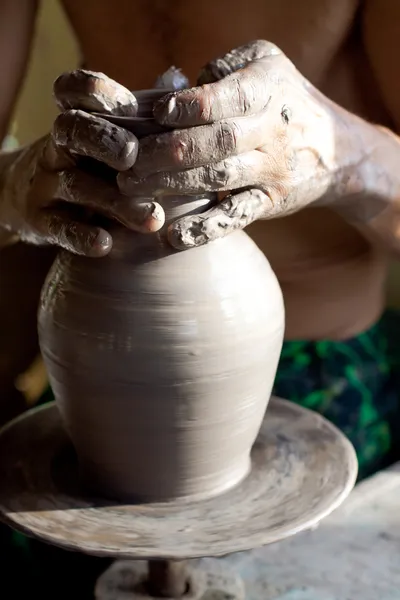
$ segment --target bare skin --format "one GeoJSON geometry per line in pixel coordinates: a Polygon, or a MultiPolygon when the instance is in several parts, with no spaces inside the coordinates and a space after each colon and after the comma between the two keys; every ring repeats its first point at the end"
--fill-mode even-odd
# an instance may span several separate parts
{"type": "MultiPolygon", "coordinates": [[[[361,3],[357,0],[310,0],[300,3],[292,1],[255,0],[250,4],[224,0],[216,2],[209,0],[203,4],[201,11],[193,1],[174,3],[174,10],[168,2],[156,3],[138,2],[135,9],[129,1],[120,1],[118,15],[111,4],[102,3],[102,11],[95,10],[94,2],[85,3],[85,12],[72,1],[65,0],[64,5],[80,40],[86,66],[95,70],[102,70],[131,89],[145,88],[152,85],[155,72],[160,73],[172,64],[179,65],[195,84],[199,66],[233,48],[256,38],[271,40],[281,48],[304,76],[322,92],[345,108],[368,120],[392,127],[396,109],[400,118],[400,106],[391,97],[397,95],[388,65],[398,46],[397,35],[392,29],[397,17],[395,3],[371,1],[361,3]],[[131,69],[131,58],[136,51],[144,58],[131,69]],[[98,31],[107,31],[108,44],[100,45],[98,31]],[[87,25],[90,20],[97,34],[92,36],[87,25]],[[378,18],[380,23],[379,33],[374,25],[378,18]],[[230,24],[222,27],[228,16],[230,24]],[[388,30],[388,37],[381,33],[388,30]]],[[[284,292],[287,311],[287,338],[343,338],[360,332],[376,320],[383,307],[386,258],[378,247],[370,244],[358,230],[327,209],[305,209],[283,220],[257,221],[247,230],[264,250],[277,274],[284,292]]]]}
{"type": "MultiPolygon", "coordinates": [[[[152,87],[155,78],[172,64],[180,66],[195,85],[200,65],[252,39],[272,40],[285,54],[257,49],[256,64],[252,63],[238,74],[228,75],[238,66],[232,54],[225,64],[226,72],[217,73],[222,62],[212,64],[204,76],[215,80],[226,74],[229,78],[169,100],[155,112],[159,120],[186,127],[201,126],[189,133],[194,151],[190,154],[176,152],[181,142],[187,143],[187,132],[160,139],[155,172],[149,163],[149,142],[142,142],[137,160],[118,165],[114,161],[118,151],[106,163],[126,174],[118,176],[122,194],[165,193],[167,188],[217,189],[221,191],[247,186],[253,190],[229,197],[201,228],[198,240],[190,227],[173,229],[171,241],[177,245],[191,245],[259,218],[247,229],[268,257],[281,282],[287,307],[287,339],[342,339],[363,331],[377,319],[383,308],[388,249],[398,252],[399,142],[388,130],[367,124],[367,120],[393,130],[400,124],[400,94],[389,64],[400,50],[395,24],[400,22],[400,9],[391,0],[310,0],[302,2],[265,0],[248,3],[206,0],[201,9],[191,0],[176,3],[121,0],[117,13],[113,2],[63,2],[80,43],[86,67],[106,73],[128,89],[152,87]],[[241,90],[237,101],[223,105],[219,100],[231,89],[241,90]],[[252,101],[241,102],[246,84],[254,92],[252,101]],[[181,108],[179,118],[174,117],[170,109],[178,104],[181,108]],[[315,201],[328,206],[305,208],[315,201]]],[[[43,220],[60,189],[67,202],[93,208],[93,203],[79,188],[74,198],[62,178],[66,169],[74,170],[75,153],[99,152],[96,140],[87,141],[87,97],[93,98],[93,88],[78,92],[66,81],[57,94],[61,109],[79,109],[84,112],[63,114],[54,127],[50,155],[57,149],[57,160],[46,158],[44,174],[52,182],[48,194],[37,194],[34,205],[41,224],[32,228],[31,214],[26,218],[27,203],[17,211],[25,217],[16,225],[9,223],[9,230],[18,229],[26,241],[59,243],[77,251],[87,253],[86,236],[65,235],[64,223],[49,228],[43,220]],[[65,133],[72,119],[77,123],[79,151],[65,133]],[[69,164],[59,164],[60,157],[69,164]]],[[[116,218],[134,229],[156,230],[163,222],[157,205],[136,208],[129,198],[121,199],[116,218]]],[[[96,243],[101,235],[100,254],[109,250],[111,240],[104,231],[88,235],[96,243]]],[[[118,112],[122,106],[110,108],[107,104],[98,110],[118,112]]],[[[115,98],[115,88],[106,97],[115,98]]],[[[15,189],[8,178],[8,190],[15,189]]]]}
{"type": "Polygon", "coordinates": [[[162,209],[154,202],[131,201],[119,192],[113,176],[110,180],[97,177],[79,166],[82,159],[95,159],[114,171],[122,172],[134,165],[138,150],[138,141],[133,134],[81,109],[112,114],[116,111],[122,115],[136,114],[137,104],[132,94],[121,86],[100,75],[79,71],[67,76],[70,95],[64,92],[65,77],[60,77],[56,82],[54,88],[56,99],[61,109],[66,109],[57,119],[50,134],[36,143],[8,157],[11,162],[3,171],[2,200],[0,204],[0,222],[6,230],[17,234],[22,241],[34,244],[55,244],[73,252],[91,257],[100,257],[111,251],[112,239],[105,229],[87,223],[87,211],[118,221],[127,227],[140,232],[157,231],[164,222],[157,218],[162,209]],[[81,98],[81,87],[95,86],[96,91],[81,98]]]}

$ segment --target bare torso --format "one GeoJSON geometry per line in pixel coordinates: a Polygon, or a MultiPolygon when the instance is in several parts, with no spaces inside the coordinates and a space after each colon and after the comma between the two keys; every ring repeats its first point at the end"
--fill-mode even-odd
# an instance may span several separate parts
{"type": "MultiPolygon", "coordinates": [[[[180,66],[194,84],[200,67],[208,61],[232,48],[257,38],[270,40],[280,46],[303,74],[326,95],[346,108],[370,121],[390,126],[390,122],[373,82],[373,76],[364,52],[359,27],[358,0],[238,0],[203,0],[202,4],[194,0],[122,0],[118,2],[91,0],[62,0],[80,43],[83,61],[87,68],[104,72],[131,89],[151,88],[156,77],[172,65],[180,66]]],[[[247,230],[267,256],[280,281],[284,293],[287,315],[287,339],[346,338],[365,330],[377,319],[383,307],[386,272],[386,259],[354,230],[327,209],[308,209],[296,215],[279,220],[255,223],[247,230]]]]}

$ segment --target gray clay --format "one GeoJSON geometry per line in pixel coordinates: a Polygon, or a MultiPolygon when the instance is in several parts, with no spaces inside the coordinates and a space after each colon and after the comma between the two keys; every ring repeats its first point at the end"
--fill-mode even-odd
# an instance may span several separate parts
{"type": "MultiPolygon", "coordinates": [[[[160,199],[166,213],[166,226],[156,234],[138,234],[122,229],[113,230],[114,246],[110,256],[96,261],[61,252],[53,265],[43,290],[39,315],[39,332],[42,351],[59,408],[80,460],[82,475],[86,485],[101,495],[123,501],[155,501],[189,497],[198,498],[216,495],[234,486],[246,476],[250,467],[250,452],[259,430],[271,392],[283,340],[284,312],[281,290],[266,258],[243,231],[203,246],[179,253],[171,247],[166,238],[168,224],[177,217],[206,210],[215,203],[215,196],[171,197],[160,199]]],[[[146,93],[137,97],[146,104],[146,93]]],[[[133,117],[130,127],[134,132],[136,121],[133,117]]]]}

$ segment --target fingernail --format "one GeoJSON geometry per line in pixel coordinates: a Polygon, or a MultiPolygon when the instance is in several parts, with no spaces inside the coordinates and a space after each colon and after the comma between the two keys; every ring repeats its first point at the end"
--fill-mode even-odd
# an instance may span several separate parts
{"type": "Polygon", "coordinates": [[[151,216],[150,218],[146,220],[143,224],[144,231],[150,233],[155,233],[161,229],[164,223],[157,220],[154,220],[151,216]]]}
{"type": "Polygon", "coordinates": [[[110,234],[104,230],[100,229],[98,233],[93,242],[88,248],[88,256],[96,258],[97,257],[102,257],[108,254],[112,247],[112,238],[110,234]]]}
{"type": "Polygon", "coordinates": [[[156,202],[150,202],[148,205],[148,212],[147,216],[160,221],[164,219],[164,211],[160,204],[156,202]]]}
{"type": "Polygon", "coordinates": [[[163,208],[157,203],[153,202],[149,203],[146,217],[143,224],[146,230],[150,232],[154,232],[159,231],[164,224],[165,220],[165,214],[163,208]]]}

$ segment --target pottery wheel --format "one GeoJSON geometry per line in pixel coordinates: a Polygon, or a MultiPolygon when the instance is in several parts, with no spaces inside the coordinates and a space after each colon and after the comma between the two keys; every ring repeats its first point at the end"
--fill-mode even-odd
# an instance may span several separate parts
{"type": "Polygon", "coordinates": [[[0,512],[2,519],[12,527],[46,542],[68,549],[100,556],[143,559],[158,558],[193,558],[205,556],[220,556],[265,545],[289,536],[314,525],[340,505],[354,486],[357,470],[356,456],[351,444],[338,430],[319,415],[287,401],[272,398],[252,453],[252,470],[246,479],[233,489],[217,497],[198,502],[182,501],[172,503],[121,505],[86,496],[80,488],[76,458],[63,428],[57,407],[53,403],[29,411],[6,426],[0,433],[0,512]]]}

